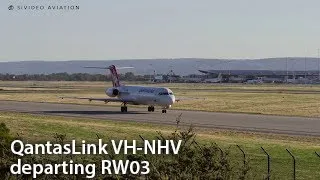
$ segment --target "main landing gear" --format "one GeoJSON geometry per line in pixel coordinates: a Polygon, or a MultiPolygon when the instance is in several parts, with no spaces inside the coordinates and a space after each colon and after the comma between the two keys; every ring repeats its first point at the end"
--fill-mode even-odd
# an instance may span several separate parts
{"type": "Polygon", "coordinates": [[[149,106],[148,108],[148,112],[154,112],[155,109],[154,106],[149,106]]]}
{"type": "MultiPolygon", "coordinates": [[[[154,106],[149,106],[148,108],[148,112],[154,112],[155,110],[154,106]]],[[[163,108],[162,113],[166,113],[166,109],[164,109],[163,108]]]]}
{"type": "Polygon", "coordinates": [[[121,105],[121,112],[127,112],[127,107],[125,103],[124,103],[122,107],[121,105]]]}

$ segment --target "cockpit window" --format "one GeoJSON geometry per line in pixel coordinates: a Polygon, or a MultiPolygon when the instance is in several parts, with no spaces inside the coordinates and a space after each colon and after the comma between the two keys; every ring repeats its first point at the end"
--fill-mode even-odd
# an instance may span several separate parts
{"type": "Polygon", "coordinates": [[[166,92],[160,92],[159,95],[173,95],[173,93],[171,91],[170,93],[166,92]]]}
{"type": "Polygon", "coordinates": [[[169,95],[169,93],[167,92],[160,92],[159,95],[169,95]]]}

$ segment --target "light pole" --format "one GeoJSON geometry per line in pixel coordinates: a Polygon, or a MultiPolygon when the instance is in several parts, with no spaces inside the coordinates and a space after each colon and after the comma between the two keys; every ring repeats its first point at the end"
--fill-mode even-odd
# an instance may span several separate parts
{"type": "Polygon", "coordinates": [[[288,57],[286,57],[286,83],[288,83],[288,77],[289,79],[288,72],[288,57]]]}
{"type": "Polygon", "coordinates": [[[305,73],[304,71],[305,76],[305,80],[306,80],[307,72],[307,58],[305,56],[305,73]]]}
{"type": "Polygon", "coordinates": [[[318,47],[318,79],[320,82],[320,50],[318,47]]]}

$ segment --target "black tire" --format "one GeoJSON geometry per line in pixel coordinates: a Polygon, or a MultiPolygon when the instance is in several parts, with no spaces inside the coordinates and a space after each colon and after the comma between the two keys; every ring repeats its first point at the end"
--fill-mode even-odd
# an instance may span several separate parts
{"type": "Polygon", "coordinates": [[[155,110],[155,108],[153,107],[151,107],[151,111],[154,112],[155,110]]]}
{"type": "Polygon", "coordinates": [[[127,107],[122,106],[121,108],[121,112],[127,112],[127,107]]]}
{"type": "Polygon", "coordinates": [[[148,112],[151,112],[151,107],[149,106],[148,108],[148,112]]]}

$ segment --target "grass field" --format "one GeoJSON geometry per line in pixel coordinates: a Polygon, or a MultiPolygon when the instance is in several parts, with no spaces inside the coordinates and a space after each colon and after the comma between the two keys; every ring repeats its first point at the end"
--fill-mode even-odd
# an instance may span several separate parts
{"type": "MultiPolygon", "coordinates": [[[[188,98],[174,105],[172,109],[198,110],[220,112],[231,112],[313,117],[320,117],[320,85],[263,85],[225,84],[146,84],[150,86],[166,86],[173,90],[177,98],[188,98]],[[187,99],[196,97],[201,99],[187,99]]],[[[266,157],[260,147],[265,148],[271,156],[271,165],[272,179],[292,179],[292,159],[285,149],[289,149],[297,158],[297,179],[320,179],[320,158],[315,155],[315,151],[320,152],[320,137],[306,137],[266,134],[208,130],[204,129],[196,129],[197,139],[202,143],[217,143],[223,150],[229,150],[236,165],[242,162],[242,154],[236,145],[240,145],[246,153],[251,167],[249,173],[250,179],[261,179],[266,176],[267,164],[266,157]]],[[[97,134],[105,139],[140,139],[139,135],[149,139],[155,139],[157,129],[166,134],[170,133],[174,130],[173,126],[158,125],[128,122],[107,121],[56,116],[34,115],[19,113],[0,112],[0,122],[5,122],[13,135],[17,134],[30,142],[41,142],[53,139],[55,133],[66,134],[68,139],[95,141],[97,134]]],[[[79,100],[61,100],[58,96],[97,97],[106,97],[104,91],[106,87],[110,87],[111,83],[100,82],[4,82],[0,82],[0,100],[47,102],[72,103],[79,104],[90,104],[106,106],[104,103],[79,100]]],[[[110,106],[119,105],[110,102],[110,106]]]]}
{"type": "MultiPolygon", "coordinates": [[[[235,84],[187,84],[183,83],[177,84],[146,84],[150,86],[163,86],[171,88],[174,92],[177,98],[187,99],[174,104],[173,109],[196,110],[219,112],[253,113],[256,114],[267,114],[291,116],[316,117],[320,117],[320,85],[301,85],[265,84],[257,85],[235,84]],[[201,99],[189,99],[196,97],[201,99]]],[[[12,82],[0,81],[0,100],[34,101],[37,102],[52,102],[67,103],[105,105],[104,103],[98,102],[90,102],[83,100],[62,100],[57,97],[64,96],[91,97],[106,97],[104,91],[106,87],[111,87],[111,83],[105,82],[35,82],[31,81],[23,82],[12,82]]],[[[120,105],[111,103],[107,105],[120,105]]],[[[134,83],[130,82],[130,84],[140,84],[134,83]]]]}
{"type": "MultiPolygon", "coordinates": [[[[234,164],[241,164],[242,160],[242,156],[241,152],[235,145],[239,145],[246,153],[251,168],[249,172],[249,179],[261,179],[266,176],[267,164],[266,157],[260,148],[261,146],[265,148],[271,156],[271,165],[272,179],[292,179],[292,161],[290,155],[286,152],[286,148],[290,150],[297,158],[297,175],[298,179],[320,179],[320,158],[315,155],[315,151],[320,151],[320,138],[314,137],[293,137],[281,135],[248,133],[224,131],[217,131],[201,129],[194,129],[197,134],[197,139],[202,143],[216,143],[224,150],[229,149],[234,164]]],[[[94,120],[83,118],[77,118],[54,116],[34,115],[19,113],[0,112],[0,122],[4,122],[11,130],[12,135],[20,134],[18,135],[28,142],[42,142],[52,140],[55,133],[67,134],[67,140],[73,139],[90,141],[94,142],[97,134],[104,139],[126,139],[131,140],[133,139],[140,140],[139,135],[141,135],[145,138],[150,139],[156,139],[156,130],[160,130],[163,134],[168,134],[174,131],[175,126],[168,126],[129,122],[120,122],[105,120],[94,120]]]]}

